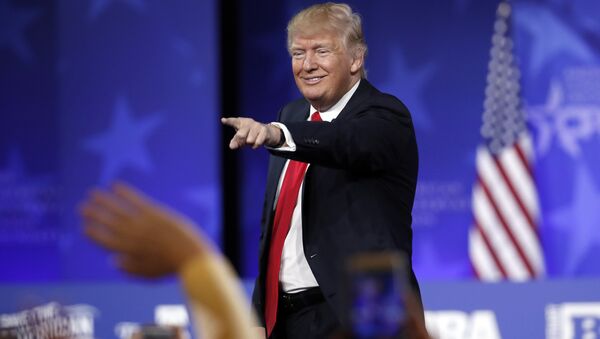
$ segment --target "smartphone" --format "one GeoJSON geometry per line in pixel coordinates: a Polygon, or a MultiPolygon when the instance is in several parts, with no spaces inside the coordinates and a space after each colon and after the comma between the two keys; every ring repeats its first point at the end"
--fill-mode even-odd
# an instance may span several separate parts
{"type": "Polygon", "coordinates": [[[172,326],[164,326],[156,325],[150,324],[152,325],[144,325],[140,328],[139,332],[134,335],[133,338],[146,339],[178,339],[181,337],[177,328],[172,326]]]}
{"type": "Polygon", "coordinates": [[[363,339],[372,339],[403,338],[405,331],[406,310],[404,296],[408,282],[405,257],[397,252],[358,253],[347,261],[347,276],[346,291],[348,303],[348,321],[352,338],[363,339]]]}

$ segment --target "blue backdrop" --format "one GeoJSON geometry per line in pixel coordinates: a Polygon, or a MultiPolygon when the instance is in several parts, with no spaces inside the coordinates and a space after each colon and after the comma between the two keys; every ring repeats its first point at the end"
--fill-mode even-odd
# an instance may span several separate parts
{"type": "MultiPolygon", "coordinates": [[[[57,299],[71,304],[88,303],[117,318],[100,319],[100,334],[109,336],[118,320],[149,321],[155,303],[181,303],[180,291],[172,284],[158,286],[106,281],[122,280],[106,253],[83,237],[75,208],[89,187],[124,179],[193,218],[220,245],[222,231],[219,101],[218,17],[216,1],[102,0],[0,0],[0,268],[0,312],[5,313],[57,299]],[[138,307],[125,314],[113,309],[112,299],[127,294],[138,307]],[[94,294],[101,289],[107,300],[94,294]],[[93,285],[73,283],[84,280],[93,285]]],[[[420,170],[414,211],[414,265],[422,286],[430,329],[465,338],[532,337],[567,338],[600,333],[600,298],[597,293],[600,250],[600,25],[600,3],[596,0],[513,0],[512,30],[521,77],[522,96],[535,146],[535,173],[542,211],[540,230],[549,282],[486,285],[446,280],[470,280],[474,277],[468,257],[468,230],[472,222],[470,202],[475,173],[475,151],[481,140],[479,132],[497,1],[454,0],[390,1],[353,1],[349,3],[362,14],[369,51],[366,64],[371,82],[380,89],[395,95],[405,102],[413,114],[419,146],[420,170]],[[522,302],[515,311],[514,299],[522,302]],[[479,327],[489,335],[478,335],[479,327]]],[[[239,90],[239,115],[272,122],[282,105],[300,96],[293,82],[290,59],[285,49],[285,25],[293,14],[314,1],[284,0],[257,6],[255,1],[238,0],[238,14],[237,79],[231,79],[239,90]]],[[[256,275],[260,216],[268,155],[264,149],[239,151],[239,207],[242,276],[250,280],[256,275]]]]}
{"type": "MultiPolygon", "coordinates": [[[[102,252],[82,238],[74,207],[92,184],[104,185],[116,179],[127,180],[186,213],[206,228],[219,244],[221,229],[218,104],[216,7],[210,2],[111,1],[103,0],[22,3],[4,0],[0,1],[1,112],[0,145],[0,259],[4,269],[1,278],[7,281],[117,277],[102,252]]],[[[413,114],[419,143],[421,161],[417,197],[413,213],[415,234],[414,261],[420,279],[452,279],[473,277],[467,254],[467,231],[471,223],[470,192],[474,177],[474,153],[480,140],[479,129],[496,2],[455,1],[445,2],[431,0],[418,2],[350,2],[363,16],[369,51],[367,66],[370,82],[404,100],[413,114]]],[[[593,14],[600,10],[594,1],[514,1],[513,29],[522,81],[523,97],[535,138],[536,164],[535,169],[542,209],[541,233],[549,276],[598,275],[600,269],[593,259],[600,252],[600,233],[593,231],[600,221],[596,206],[600,198],[598,139],[600,128],[599,62],[600,30],[593,14]]],[[[272,120],[281,106],[299,95],[293,83],[289,58],[285,49],[285,24],[291,15],[311,2],[288,0],[260,8],[248,1],[240,2],[239,113],[264,121],[272,120]],[[263,14],[271,20],[255,20],[263,14]]],[[[256,275],[258,234],[267,160],[266,150],[240,152],[242,271],[247,278],[256,275]]]]}
{"type": "Polygon", "coordinates": [[[216,9],[213,1],[180,1],[174,4],[168,2],[135,0],[121,1],[96,0],[32,1],[25,2],[0,0],[0,110],[2,117],[0,128],[0,267],[0,281],[86,280],[111,279],[119,277],[105,253],[82,236],[80,221],[74,209],[92,185],[106,185],[115,180],[125,180],[187,214],[199,223],[220,244],[221,208],[218,87],[217,32],[216,9]]]}
{"type": "Polygon", "coordinates": [[[547,3],[518,1],[514,10],[515,37],[523,78],[522,84],[532,130],[536,133],[535,148],[537,156],[536,176],[538,183],[543,216],[542,225],[542,239],[550,276],[599,276],[600,270],[597,259],[600,254],[600,215],[598,207],[600,203],[600,25],[597,18],[600,13],[600,4],[596,1],[554,1],[547,3]]]}
{"type": "MultiPolygon", "coordinates": [[[[362,14],[369,53],[367,60],[368,79],[379,89],[393,94],[405,102],[413,115],[419,147],[420,160],[419,179],[413,215],[415,271],[421,280],[471,279],[473,275],[468,256],[468,230],[472,222],[471,190],[475,177],[475,150],[480,140],[480,129],[486,80],[497,1],[474,1],[466,0],[444,1],[427,0],[423,1],[349,1],[351,5],[362,14]]],[[[600,13],[600,5],[594,0],[565,0],[531,1],[513,1],[513,35],[516,41],[516,58],[522,73],[522,94],[531,129],[535,137],[536,171],[542,216],[540,229],[549,277],[598,276],[600,271],[595,259],[600,255],[600,215],[598,211],[600,192],[600,155],[598,151],[600,124],[600,25],[596,19],[600,13]]],[[[285,49],[285,22],[297,11],[314,2],[310,1],[286,0],[267,7],[258,8],[249,2],[244,4],[242,28],[243,65],[253,65],[243,68],[242,113],[270,122],[285,103],[300,96],[293,82],[290,60],[285,49]],[[255,20],[260,16],[273,18],[269,20],[255,20]]],[[[262,203],[257,197],[264,189],[267,152],[244,151],[242,155],[243,178],[242,207],[245,252],[244,273],[250,277],[256,274],[258,228],[262,203]]]]}
{"type": "MultiPolygon", "coordinates": [[[[350,1],[351,5],[361,13],[369,51],[366,63],[369,80],[381,90],[395,95],[406,103],[413,115],[419,147],[420,167],[417,198],[413,212],[415,237],[414,246],[414,262],[419,277],[426,279],[472,277],[468,259],[467,232],[472,219],[470,212],[470,190],[474,176],[474,153],[478,142],[490,42],[497,3],[493,1],[464,1],[374,2],[350,1]]],[[[276,20],[262,21],[245,33],[243,49],[251,51],[249,58],[260,67],[245,68],[244,73],[244,88],[248,88],[251,82],[260,82],[261,91],[245,92],[243,103],[245,111],[260,120],[271,121],[282,104],[300,95],[293,84],[290,60],[285,47],[285,22],[297,11],[311,3],[307,1],[285,1],[267,9],[276,20]]],[[[246,184],[243,194],[245,242],[248,255],[245,265],[247,275],[256,274],[256,243],[261,205],[256,199],[256,192],[263,190],[266,167],[266,155],[246,152],[244,158],[246,184]]],[[[246,20],[250,23],[259,11],[248,4],[244,11],[246,20]]]]}

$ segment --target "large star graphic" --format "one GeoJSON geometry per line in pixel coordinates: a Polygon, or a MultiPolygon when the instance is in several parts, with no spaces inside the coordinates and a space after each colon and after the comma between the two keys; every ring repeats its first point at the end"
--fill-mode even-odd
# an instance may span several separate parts
{"type": "Polygon", "coordinates": [[[394,95],[406,104],[411,113],[415,126],[421,129],[429,131],[434,127],[431,119],[424,103],[424,87],[435,69],[435,65],[430,63],[417,69],[408,66],[402,53],[398,47],[393,47],[390,54],[388,78],[384,81],[380,87],[381,90],[394,95]]]}
{"type": "Polygon", "coordinates": [[[90,7],[89,12],[90,19],[93,20],[102,14],[108,8],[111,3],[117,2],[121,2],[127,5],[136,12],[142,12],[145,8],[145,4],[143,0],[92,0],[90,7]]]}
{"type": "Polygon", "coordinates": [[[36,9],[13,8],[9,6],[9,1],[5,0],[0,0],[0,48],[9,48],[18,56],[21,61],[26,62],[31,62],[33,59],[33,54],[25,38],[25,32],[29,25],[33,23],[35,19],[39,17],[42,10],[36,9]]]}
{"type": "Polygon", "coordinates": [[[582,164],[578,166],[576,175],[573,200],[570,205],[550,212],[549,217],[550,222],[555,225],[560,229],[564,230],[566,235],[569,239],[569,253],[567,253],[566,272],[571,274],[576,272],[578,266],[585,258],[593,247],[600,245],[600,232],[598,228],[600,224],[600,191],[596,186],[593,178],[587,169],[582,164]]]}
{"type": "Polygon", "coordinates": [[[124,98],[118,98],[116,103],[112,125],[110,129],[99,135],[90,138],[84,142],[84,147],[89,150],[99,153],[104,159],[104,164],[101,176],[101,182],[106,183],[113,178],[123,169],[129,167],[148,172],[152,169],[152,165],[145,147],[145,142],[148,137],[158,126],[161,122],[162,118],[157,114],[138,120],[134,120],[127,100],[124,98]]]}
{"type": "Polygon", "coordinates": [[[563,55],[574,57],[579,62],[594,62],[595,58],[593,52],[587,44],[583,41],[579,35],[558,18],[547,8],[540,5],[528,4],[515,4],[514,19],[517,29],[523,29],[532,35],[532,41],[530,63],[531,72],[536,76],[546,64],[554,58],[563,55]]]}

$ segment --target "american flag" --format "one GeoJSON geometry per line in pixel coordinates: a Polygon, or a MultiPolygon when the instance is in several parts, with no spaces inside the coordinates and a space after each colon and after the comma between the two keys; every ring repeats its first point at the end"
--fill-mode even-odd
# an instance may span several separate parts
{"type": "Polygon", "coordinates": [[[507,2],[501,2],[498,7],[495,21],[485,95],[483,119],[481,130],[484,143],[477,148],[476,165],[477,178],[473,189],[472,204],[474,223],[469,233],[469,255],[476,274],[480,280],[489,281],[507,280],[520,281],[541,277],[545,274],[543,251],[541,247],[537,225],[539,210],[536,187],[533,175],[531,162],[533,149],[532,144],[525,122],[525,116],[520,100],[519,71],[515,64],[513,53],[513,45],[509,31],[511,7],[507,2]]]}

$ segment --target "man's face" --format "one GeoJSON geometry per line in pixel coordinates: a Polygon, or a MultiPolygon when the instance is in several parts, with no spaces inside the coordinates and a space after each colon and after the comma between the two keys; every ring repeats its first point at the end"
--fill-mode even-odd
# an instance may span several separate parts
{"type": "Polygon", "coordinates": [[[309,35],[297,34],[293,37],[291,48],[293,72],[296,84],[303,96],[319,111],[325,111],[337,102],[355,83],[360,77],[358,72],[362,63],[362,58],[354,58],[344,47],[343,43],[338,35],[330,32],[323,32],[309,35]]]}

